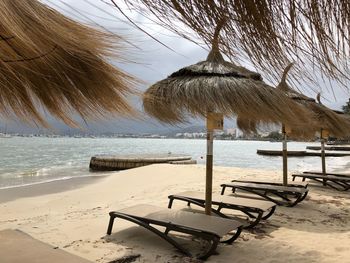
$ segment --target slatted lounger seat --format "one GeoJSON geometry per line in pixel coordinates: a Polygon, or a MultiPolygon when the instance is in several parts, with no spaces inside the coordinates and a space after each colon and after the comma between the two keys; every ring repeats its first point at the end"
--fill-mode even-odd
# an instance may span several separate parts
{"type": "Polygon", "coordinates": [[[314,180],[312,181],[318,182],[326,186],[328,186],[339,191],[346,191],[350,189],[350,177],[346,177],[329,175],[323,176],[325,175],[311,174],[306,174],[302,173],[304,174],[293,174],[292,176],[294,181],[297,177],[302,179],[304,181],[307,179],[314,180]]]}
{"type": "MultiPolygon", "coordinates": [[[[249,224],[243,228],[251,228],[257,225],[262,219],[265,220],[269,218],[274,212],[276,208],[276,204],[269,201],[255,200],[247,198],[243,198],[227,196],[218,195],[212,194],[212,204],[218,208],[212,208],[212,212],[222,217],[227,218],[231,218],[235,219],[238,217],[233,217],[220,211],[223,209],[238,210],[242,212],[248,216],[252,220],[249,220],[249,224]]],[[[188,205],[193,204],[197,205],[201,207],[205,207],[205,193],[192,191],[183,192],[169,196],[169,203],[168,208],[171,208],[174,200],[179,200],[187,202],[188,205]]]]}
{"type": "MultiPolygon", "coordinates": [[[[326,175],[338,176],[342,177],[346,177],[350,178],[350,174],[348,173],[340,173],[330,172],[326,172],[326,175]]],[[[306,174],[310,174],[323,175],[323,173],[318,171],[305,171],[302,173],[306,174]]]]}
{"type": "Polygon", "coordinates": [[[33,238],[27,234],[21,231],[16,230],[7,229],[0,231],[0,262],[3,263],[92,263],[92,262],[82,258],[74,255],[33,238]]]}
{"type": "Polygon", "coordinates": [[[279,205],[292,207],[304,200],[308,193],[308,189],[301,187],[295,187],[272,185],[259,184],[253,183],[234,182],[227,184],[221,184],[222,189],[221,194],[223,195],[226,188],[231,188],[233,192],[239,190],[253,194],[261,197],[269,201],[271,201],[279,205]]]}
{"type": "MultiPolygon", "coordinates": [[[[252,183],[259,184],[268,185],[272,185],[283,186],[283,183],[275,182],[264,181],[246,180],[232,180],[232,182],[252,183]]],[[[293,187],[298,187],[307,188],[308,184],[309,183],[303,182],[288,182],[288,186],[293,187]]]]}
{"type": "Polygon", "coordinates": [[[183,253],[189,256],[192,256],[190,252],[168,235],[170,231],[185,233],[208,241],[210,245],[207,250],[198,257],[201,259],[205,259],[214,253],[218,244],[223,237],[227,235],[233,235],[228,239],[220,242],[231,243],[240,235],[242,228],[242,223],[234,220],[185,211],[165,209],[151,205],[137,205],[118,211],[113,211],[109,213],[110,217],[107,233],[109,236],[112,231],[114,219],[119,218],[127,220],[137,224],[147,229],[156,234],[171,244],[183,253]],[[165,231],[163,232],[151,225],[164,227],[165,231]]]}

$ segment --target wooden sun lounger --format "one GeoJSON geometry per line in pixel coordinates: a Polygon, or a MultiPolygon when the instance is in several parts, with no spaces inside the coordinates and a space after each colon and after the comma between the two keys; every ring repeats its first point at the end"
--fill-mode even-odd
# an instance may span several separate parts
{"type": "Polygon", "coordinates": [[[346,191],[350,189],[350,177],[346,177],[329,175],[323,176],[325,175],[313,174],[308,174],[304,173],[302,174],[293,174],[292,176],[294,181],[296,177],[302,178],[302,181],[305,181],[307,179],[313,180],[313,181],[321,183],[326,186],[328,186],[336,190],[341,191],[346,191]]]}
{"type": "Polygon", "coordinates": [[[151,205],[137,205],[118,211],[113,211],[109,213],[110,217],[107,233],[109,236],[112,231],[114,219],[119,218],[127,220],[139,225],[149,230],[165,240],[175,247],[183,253],[189,256],[192,256],[190,252],[168,235],[170,231],[184,233],[207,240],[210,244],[208,249],[198,258],[205,259],[214,253],[218,244],[223,237],[227,235],[233,235],[230,238],[220,242],[231,243],[240,235],[242,228],[242,223],[234,220],[185,211],[165,209],[151,205]],[[165,231],[163,232],[151,225],[165,227],[165,231]]]}
{"type": "MultiPolygon", "coordinates": [[[[252,183],[256,184],[271,185],[283,186],[283,183],[275,182],[264,181],[246,180],[232,180],[232,182],[252,183]]],[[[308,184],[307,182],[288,182],[288,186],[291,187],[296,187],[307,188],[308,184]]]]}
{"type": "Polygon", "coordinates": [[[29,235],[21,231],[17,230],[8,229],[0,231],[0,262],[3,263],[64,263],[92,263],[92,262],[62,250],[40,241],[33,238],[29,235]]]}
{"type": "MultiPolygon", "coordinates": [[[[349,177],[350,179],[350,174],[348,173],[338,173],[330,172],[326,172],[326,175],[329,175],[343,177],[349,177]]],[[[323,175],[323,173],[319,171],[305,171],[302,173],[306,174],[310,174],[323,175]]]]}
{"type": "Polygon", "coordinates": [[[231,188],[233,193],[234,191],[239,190],[253,194],[261,197],[267,200],[275,203],[278,205],[291,207],[295,205],[304,200],[308,193],[308,189],[301,187],[293,187],[273,185],[269,185],[253,183],[233,182],[228,184],[221,184],[222,189],[221,194],[223,195],[226,188],[231,188]]]}
{"type": "MultiPolygon", "coordinates": [[[[242,212],[247,215],[251,219],[248,224],[242,228],[251,228],[257,225],[262,219],[265,220],[269,218],[274,212],[276,208],[276,204],[272,202],[259,200],[255,200],[247,198],[243,198],[227,196],[217,195],[212,195],[212,204],[218,208],[212,208],[213,213],[225,218],[229,218],[236,219],[237,217],[227,215],[220,211],[223,209],[238,210],[242,212]]],[[[186,191],[188,192],[183,192],[173,195],[168,196],[169,200],[168,208],[171,208],[174,200],[179,200],[187,202],[188,205],[193,204],[197,205],[204,208],[205,206],[205,193],[192,191],[186,191]]]]}

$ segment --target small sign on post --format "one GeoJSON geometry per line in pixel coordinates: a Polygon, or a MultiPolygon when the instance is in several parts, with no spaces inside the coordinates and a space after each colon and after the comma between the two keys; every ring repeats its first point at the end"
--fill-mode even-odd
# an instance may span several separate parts
{"type": "Polygon", "coordinates": [[[290,126],[286,125],[285,124],[284,129],[285,133],[288,135],[290,135],[292,132],[292,128],[290,126]]]}
{"type": "Polygon", "coordinates": [[[321,138],[326,139],[328,139],[330,133],[329,130],[323,129],[321,131],[321,138]]]}
{"type": "Polygon", "coordinates": [[[210,130],[223,130],[223,114],[221,113],[208,113],[207,118],[207,129],[210,130]]]}

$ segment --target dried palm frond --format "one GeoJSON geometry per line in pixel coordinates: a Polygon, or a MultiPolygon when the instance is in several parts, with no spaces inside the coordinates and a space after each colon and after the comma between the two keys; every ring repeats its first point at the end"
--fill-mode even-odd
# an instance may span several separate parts
{"type": "MultiPolygon", "coordinates": [[[[147,18],[151,17],[155,22],[179,35],[196,42],[200,39],[210,46],[213,33],[218,22],[224,17],[228,19],[227,24],[223,30],[221,42],[221,51],[233,61],[249,59],[258,69],[267,74],[273,79],[277,81],[280,73],[288,61],[297,61],[299,69],[295,71],[294,80],[300,81],[302,71],[306,80],[312,79],[316,81],[317,72],[323,76],[329,77],[337,80],[342,84],[349,80],[348,68],[350,40],[350,5],[348,0],[288,0],[284,1],[274,0],[190,0],[183,1],[174,0],[124,0],[128,7],[147,18]]],[[[115,4],[115,0],[110,0],[115,4]]]]}
{"type": "Polygon", "coordinates": [[[0,115],[7,117],[13,114],[25,121],[48,126],[39,110],[43,108],[56,118],[60,119],[69,125],[76,125],[72,117],[76,112],[84,119],[98,118],[117,113],[128,114],[133,113],[125,98],[136,83],[135,79],[109,63],[107,57],[120,60],[123,56],[121,40],[116,36],[73,21],[58,12],[35,0],[1,0],[0,5],[0,115]]]}
{"type": "MultiPolygon", "coordinates": [[[[297,103],[285,96],[283,92],[275,89],[264,83],[260,74],[248,70],[242,67],[237,66],[224,60],[215,43],[212,50],[209,54],[207,60],[198,63],[184,68],[172,74],[167,78],[156,83],[149,88],[145,93],[143,100],[144,108],[147,113],[163,122],[172,123],[185,122],[189,116],[197,116],[206,117],[209,112],[219,112],[224,114],[224,116],[231,117],[237,115],[244,119],[250,119],[265,123],[273,122],[278,123],[283,121],[287,123],[295,124],[300,121],[303,121],[307,114],[297,103]]],[[[254,131],[253,129],[247,127],[247,130],[254,131]]]]}

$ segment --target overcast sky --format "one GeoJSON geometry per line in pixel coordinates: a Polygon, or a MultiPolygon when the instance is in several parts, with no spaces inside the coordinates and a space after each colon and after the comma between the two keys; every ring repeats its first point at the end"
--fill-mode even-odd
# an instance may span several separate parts
{"type": "MultiPolygon", "coordinates": [[[[125,42],[126,49],[124,55],[129,59],[136,63],[117,63],[117,66],[145,81],[146,84],[139,88],[143,90],[153,83],[166,77],[173,72],[183,67],[205,59],[207,55],[207,51],[192,42],[185,40],[162,28],[154,24],[140,16],[131,12],[126,13],[140,24],[142,24],[144,29],[162,42],[176,51],[176,52],[170,50],[161,45],[137,29],[131,26],[121,14],[112,5],[108,5],[109,0],[42,0],[42,2],[47,4],[68,16],[76,20],[95,26],[99,26],[111,31],[115,32],[124,37],[134,45],[131,45],[125,42]]],[[[107,130],[131,132],[135,130],[153,131],[159,127],[154,120],[151,124],[149,120],[141,122],[127,121],[118,119],[106,122],[89,124],[87,129],[97,130],[102,132],[107,130]]],[[[332,108],[339,109],[347,101],[349,96],[347,92],[340,88],[334,87],[335,99],[331,91],[328,92],[323,90],[322,95],[324,104],[332,108]]],[[[315,94],[312,90],[303,89],[304,93],[315,98],[315,94]]],[[[132,99],[134,105],[141,109],[141,102],[136,99],[132,99]]],[[[55,126],[62,130],[62,125],[55,122],[55,126]]],[[[12,123],[7,126],[15,127],[12,123]]],[[[16,129],[23,126],[18,124],[16,129]]],[[[248,67],[250,65],[241,65],[248,67]]],[[[119,0],[118,3],[123,2],[119,0]]]]}

